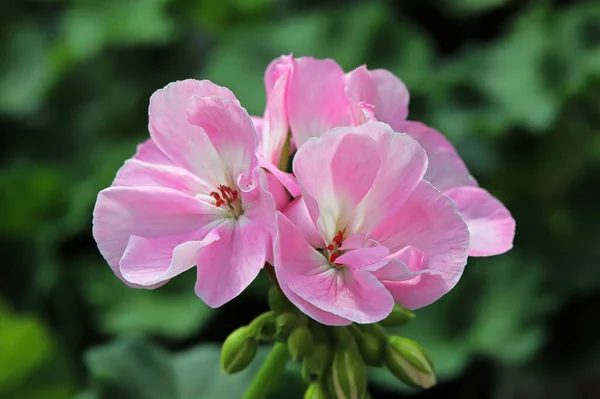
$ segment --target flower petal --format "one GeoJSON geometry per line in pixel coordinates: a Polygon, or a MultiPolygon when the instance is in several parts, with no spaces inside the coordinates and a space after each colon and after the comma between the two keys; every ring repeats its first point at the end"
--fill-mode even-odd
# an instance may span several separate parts
{"type": "Polygon", "coordinates": [[[197,252],[197,281],[195,287],[196,294],[209,306],[215,308],[221,306],[239,295],[256,277],[264,265],[272,242],[271,234],[260,226],[244,216],[237,220],[231,219],[217,226],[213,231],[220,238],[211,244],[203,247],[197,252]]]}
{"type": "Polygon", "coordinates": [[[362,231],[367,232],[389,219],[389,216],[394,214],[400,209],[424,176],[427,166],[427,157],[421,145],[407,135],[394,132],[388,125],[380,122],[370,122],[354,128],[355,132],[368,135],[375,140],[381,161],[377,175],[368,194],[364,197],[354,213],[353,231],[362,231]]]}
{"type": "Polygon", "coordinates": [[[207,136],[219,155],[222,164],[222,168],[226,173],[227,177],[236,177],[243,173],[249,174],[257,164],[257,159],[255,154],[257,147],[257,138],[254,126],[247,112],[235,101],[229,99],[216,97],[202,97],[195,95],[190,98],[188,105],[189,122],[193,125],[200,127],[207,136]]]}
{"type": "Polygon", "coordinates": [[[402,132],[399,128],[407,117],[408,113],[409,93],[406,87],[402,81],[389,71],[382,69],[368,71],[365,66],[360,66],[346,75],[346,94],[355,107],[361,102],[369,104],[374,107],[374,115],[377,120],[391,125],[394,130],[398,132],[402,132]]]}
{"type": "Polygon", "coordinates": [[[264,158],[275,165],[279,165],[281,153],[289,133],[286,102],[288,81],[291,74],[292,66],[292,56],[281,56],[270,63],[265,74],[265,84],[267,95],[267,106],[265,111],[264,120],[262,146],[260,152],[264,158]]]}
{"type": "Polygon", "coordinates": [[[352,121],[350,105],[344,92],[345,82],[344,72],[339,65],[330,59],[320,60],[308,57],[293,59],[293,69],[287,85],[287,110],[290,127],[296,144],[299,149],[310,137],[320,137],[323,133],[332,128],[338,126],[350,125],[352,121]]]}
{"type": "Polygon", "coordinates": [[[210,191],[208,185],[190,172],[178,166],[155,163],[149,163],[133,158],[126,161],[123,167],[119,170],[112,186],[140,187],[145,186],[154,187],[162,187],[174,189],[192,196],[210,191]]]}
{"type": "Polygon", "coordinates": [[[258,161],[259,165],[273,174],[281,183],[288,191],[293,197],[298,197],[301,193],[300,187],[296,179],[292,174],[280,171],[277,167],[267,160],[259,156],[258,161]]]}
{"type": "Polygon", "coordinates": [[[219,155],[208,137],[200,127],[190,124],[188,120],[187,107],[190,99],[194,94],[202,97],[213,96],[227,98],[237,104],[235,97],[228,89],[216,85],[208,81],[185,80],[171,83],[164,88],[155,92],[151,97],[149,111],[149,128],[152,139],[159,149],[175,163],[185,168],[203,180],[216,186],[222,183],[225,177],[223,173],[219,155]]]}
{"type": "Polygon", "coordinates": [[[218,235],[211,231],[201,241],[194,241],[198,238],[194,232],[171,236],[146,238],[132,235],[120,263],[120,270],[124,279],[133,284],[145,287],[152,287],[163,283],[196,265],[198,251],[205,246],[210,244],[219,239],[218,235]]]}
{"type": "Polygon", "coordinates": [[[277,218],[278,222],[278,235],[274,246],[275,260],[275,267],[278,280],[293,292],[306,301],[322,310],[352,321],[360,323],[371,323],[379,321],[386,317],[391,312],[394,302],[392,296],[377,279],[368,272],[360,270],[352,271],[346,268],[337,269],[328,264],[327,259],[309,245],[292,223],[284,216],[279,213],[277,218]]]}
{"type": "Polygon", "coordinates": [[[470,174],[462,159],[453,146],[443,135],[434,129],[427,126],[420,122],[406,121],[399,129],[400,132],[406,133],[418,141],[421,146],[425,149],[429,162],[428,168],[424,178],[431,183],[439,190],[443,192],[453,187],[464,186],[477,186],[477,182],[470,174]]]}
{"type": "Polygon", "coordinates": [[[469,229],[471,240],[469,256],[488,256],[500,254],[512,249],[515,232],[515,222],[507,208],[487,191],[478,187],[457,187],[449,190],[445,193],[454,200],[469,229]]]}
{"type": "Polygon", "coordinates": [[[150,138],[145,141],[137,146],[137,151],[133,158],[144,162],[163,165],[168,165],[175,166],[176,164],[166,155],[158,148],[151,138],[150,138]]]}
{"type": "Polygon", "coordinates": [[[119,264],[132,235],[149,238],[172,235],[195,231],[198,239],[202,239],[207,232],[218,223],[222,213],[220,209],[205,203],[193,197],[171,189],[155,187],[111,187],[100,192],[93,213],[93,235],[98,245],[99,250],[117,276],[122,278],[119,268],[119,264]]]}
{"type": "Polygon", "coordinates": [[[371,246],[354,249],[347,252],[338,257],[335,262],[339,264],[347,266],[353,270],[364,270],[373,271],[379,269],[389,261],[385,258],[389,255],[389,249],[376,243],[372,246],[371,246]]]}
{"type": "Polygon", "coordinates": [[[442,274],[429,274],[420,276],[416,284],[382,281],[402,306],[413,309],[428,305],[446,293],[458,282],[466,265],[470,239],[467,227],[452,200],[441,193],[426,181],[422,181],[400,210],[371,233],[370,237],[393,251],[399,251],[411,246],[427,256],[424,261],[422,257],[409,256],[401,259],[404,263],[416,260],[423,263],[409,265],[410,271],[427,270],[437,271],[442,274]]]}
{"type": "Polygon", "coordinates": [[[314,222],[311,218],[304,202],[303,197],[298,197],[291,202],[285,209],[283,212],[286,217],[291,221],[306,240],[312,248],[322,248],[326,246],[316,227],[314,222]]]}

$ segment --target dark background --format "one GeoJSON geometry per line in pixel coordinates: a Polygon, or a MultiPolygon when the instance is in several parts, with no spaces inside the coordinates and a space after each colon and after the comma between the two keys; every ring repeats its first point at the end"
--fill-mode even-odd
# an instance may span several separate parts
{"type": "MultiPolygon", "coordinates": [[[[3,262],[0,278],[0,399],[61,398],[218,399],[238,398],[261,362],[256,360],[249,371],[233,378],[218,374],[218,344],[233,330],[266,309],[266,279],[260,278],[240,297],[218,310],[210,310],[193,295],[193,275],[185,274],[155,292],[126,288],[112,273],[99,254],[91,235],[91,212],[98,191],[110,184],[117,170],[146,136],[148,96],[169,82],[190,77],[210,79],[233,90],[251,114],[261,115],[265,102],[263,74],[269,60],[286,53],[336,59],[347,71],[365,62],[371,68],[387,68],[402,78],[411,92],[410,118],[424,121],[448,135],[479,182],[507,205],[518,223],[514,250],[494,258],[471,259],[458,288],[432,306],[418,311],[415,322],[398,332],[419,340],[435,362],[440,385],[416,398],[570,399],[600,397],[600,11],[599,1],[418,0],[408,1],[199,0],[140,0],[50,1],[4,1],[0,2],[0,128],[2,132],[0,186],[0,246],[3,262]]],[[[373,370],[370,389],[375,399],[411,395],[383,370],[373,370]]],[[[294,369],[286,373],[276,398],[301,398],[303,386],[294,369]]]]}

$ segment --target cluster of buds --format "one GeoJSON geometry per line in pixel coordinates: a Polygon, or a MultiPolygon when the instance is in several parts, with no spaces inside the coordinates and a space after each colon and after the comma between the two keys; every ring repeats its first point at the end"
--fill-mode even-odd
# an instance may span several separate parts
{"type": "Polygon", "coordinates": [[[380,323],[370,324],[354,324],[344,327],[335,327],[322,325],[309,318],[297,309],[279,292],[278,288],[274,287],[269,292],[270,311],[260,315],[249,324],[233,332],[224,342],[221,355],[222,369],[229,374],[239,372],[249,365],[255,357],[259,341],[265,341],[286,343],[291,359],[301,363],[301,374],[308,387],[305,393],[305,399],[367,399],[372,398],[367,391],[367,367],[385,367],[400,381],[412,387],[421,388],[431,388],[436,382],[432,364],[422,348],[415,342],[407,338],[398,336],[389,336],[383,326],[397,327],[404,324],[415,318],[412,312],[397,305],[389,317],[380,323]]]}

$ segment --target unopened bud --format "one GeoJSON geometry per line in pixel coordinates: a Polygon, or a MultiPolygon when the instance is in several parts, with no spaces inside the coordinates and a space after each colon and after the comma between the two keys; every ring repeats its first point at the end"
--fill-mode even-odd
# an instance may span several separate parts
{"type": "Polygon", "coordinates": [[[249,324],[249,328],[252,330],[255,337],[260,340],[273,340],[277,331],[276,322],[276,316],[275,312],[271,311],[262,314],[257,317],[249,324]]]}
{"type": "Polygon", "coordinates": [[[328,399],[329,397],[326,389],[318,382],[314,382],[309,385],[309,386],[305,393],[304,398],[305,399],[328,399]]]}
{"type": "Polygon", "coordinates": [[[361,356],[355,348],[347,345],[343,346],[338,346],[334,354],[328,378],[329,389],[331,396],[337,399],[363,399],[366,393],[367,381],[367,371],[366,366],[361,356]]]}
{"type": "Polygon", "coordinates": [[[279,315],[276,320],[276,326],[277,330],[276,334],[276,338],[280,340],[286,340],[289,336],[290,333],[296,325],[297,319],[296,314],[287,312],[279,315]]]}
{"type": "Polygon", "coordinates": [[[224,372],[228,374],[234,374],[246,368],[253,360],[257,352],[258,344],[256,340],[253,336],[253,332],[250,328],[245,326],[238,329],[230,334],[222,345],[221,356],[221,367],[224,372]]]}
{"type": "Polygon", "coordinates": [[[313,337],[311,332],[308,328],[304,327],[296,327],[290,334],[287,342],[288,344],[288,349],[293,360],[297,360],[302,357],[306,355],[311,351],[313,344],[313,337]]]}
{"type": "Polygon", "coordinates": [[[405,308],[398,304],[395,304],[392,311],[388,317],[380,322],[382,326],[391,327],[396,327],[401,326],[411,321],[415,318],[415,314],[411,311],[405,308]]]}
{"type": "Polygon", "coordinates": [[[316,343],[309,354],[305,355],[304,362],[310,373],[318,376],[322,376],[329,365],[332,359],[332,352],[331,348],[327,345],[323,343],[316,343]]]}
{"type": "Polygon", "coordinates": [[[359,350],[366,364],[370,366],[378,367],[382,365],[385,354],[386,343],[382,342],[382,339],[375,333],[367,329],[361,329],[356,338],[359,350]]]}
{"type": "Polygon", "coordinates": [[[288,311],[292,309],[291,305],[283,295],[280,290],[276,286],[272,286],[268,293],[268,303],[271,310],[279,314],[288,311]]]}
{"type": "Polygon", "coordinates": [[[391,372],[400,380],[410,386],[425,388],[429,388],[435,385],[436,380],[432,364],[422,348],[415,342],[409,339],[402,337],[395,336],[390,338],[386,353],[385,360],[386,365],[391,372]]]}

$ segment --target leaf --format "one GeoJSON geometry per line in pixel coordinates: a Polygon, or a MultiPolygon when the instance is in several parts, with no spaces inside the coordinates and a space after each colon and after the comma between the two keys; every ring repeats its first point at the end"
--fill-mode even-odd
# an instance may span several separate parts
{"type": "Polygon", "coordinates": [[[90,371],[93,380],[92,384],[96,390],[98,399],[113,399],[117,398],[138,399],[155,399],[178,398],[177,389],[172,365],[168,356],[163,350],[140,338],[122,338],[106,345],[89,350],[85,355],[85,361],[90,371]]]}
{"type": "MultiPolygon", "coordinates": [[[[208,399],[241,398],[261,366],[271,348],[266,346],[260,348],[254,361],[242,372],[232,375],[224,374],[220,369],[220,348],[215,345],[201,345],[173,357],[173,362],[180,392],[180,399],[208,399]]],[[[289,362],[286,371],[280,379],[277,389],[270,397],[274,399],[286,397],[300,397],[302,392],[305,388],[299,377],[298,366],[289,362]]]]}

